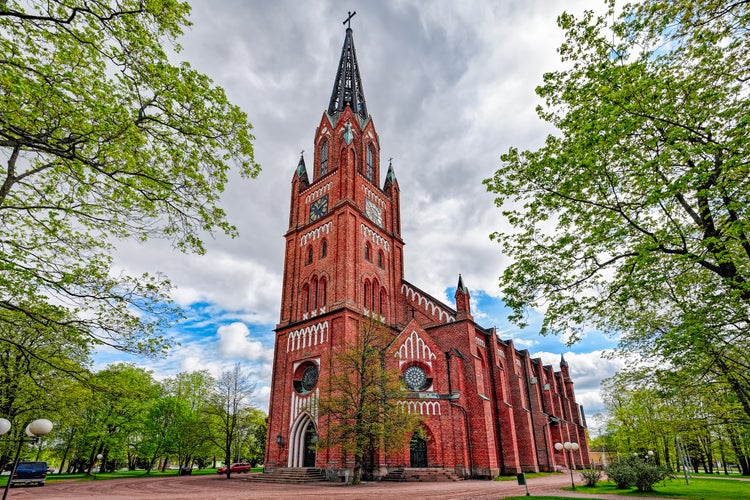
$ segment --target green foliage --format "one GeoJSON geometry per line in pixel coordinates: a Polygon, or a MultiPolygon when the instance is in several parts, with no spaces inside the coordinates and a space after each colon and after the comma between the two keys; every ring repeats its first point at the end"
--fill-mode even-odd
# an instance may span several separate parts
{"type": "MultiPolygon", "coordinates": [[[[624,489],[635,485],[639,492],[652,492],[654,484],[670,476],[668,472],[654,463],[635,455],[630,456],[620,457],[611,463],[606,470],[608,478],[616,483],[618,489],[624,489]]],[[[595,483],[590,486],[595,486],[595,483]]]]}
{"type": "Polygon", "coordinates": [[[615,483],[618,489],[625,489],[631,487],[636,482],[636,473],[633,466],[633,462],[640,459],[628,456],[623,458],[622,457],[615,460],[606,468],[608,478],[615,483]]]}
{"type": "Polygon", "coordinates": [[[638,353],[656,363],[689,368],[696,377],[709,372],[711,383],[721,384],[734,392],[746,418],[750,417],[750,213],[747,160],[749,144],[747,111],[750,103],[750,3],[713,0],[646,1],[625,6],[617,19],[613,2],[607,2],[609,10],[601,16],[586,11],[580,19],[564,12],[557,20],[566,37],[559,51],[565,68],[546,74],[537,94],[544,100],[537,114],[557,129],[538,150],[526,151],[510,148],[493,177],[484,181],[512,228],[492,235],[512,262],[501,278],[501,287],[514,320],[523,324],[527,308],[545,306],[542,334],[566,332],[574,342],[591,327],[619,334],[621,351],[638,353]]]}
{"type": "Polygon", "coordinates": [[[706,383],[706,379],[695,379],[683,370],[671,371],[651,369],[623,372],[603,382],[603,398],[609,414],[606,440],[600,440],[593,448],[604,445],[606,450],[628,453],[652,450],[656,459],[671,470],[678,470],[683,464],[675,444],[678,438],[689,452],[695,470],[699,465],[708,473],[714,472],[716,462],[738,464],[744,474],[750,474],[750,427],[736,416],[742,415],[736,394],[723,385],[706,383]]]}
{"type": "MultiPolygon", "coordinates": [[[[174,41],[188,23],[189,5],[173,0],[149,1],[132,0],[87,2],[79,1],[0,1],[0,89],[0,154],[4,160],[0,182],[0,222],[2,229],[0,252],[0,323],[32,322],[35,327],[88,347],[104,344],[144,355],[161,355],[172,343],[160,333],[177,317],[169,298],[170,284],[163,276],[127,276],[113,269],[111,254],[117,239],[167,238],[180,250],[202,252],[201,233],[217,231],[237,234],[217,205],[230,168],[235,166],[243,176],[255,177],[260,169],[253,159],[251,128],[244,113],[228,101],[223,90],[185,63],[172,63],[176,55],[165,52],[166,47],[180,48],[174,41]]],[[[7,329],[0,329],[0,344],[13,343],[7,329]]]]}
{"type": "MultiPolygon", "coordinates": [[[[0,402],[7,403],[14,435],[23,431],[25,424],[41,415],[53,421],[54,430],[37,445],[24,447],[21,458],[33,460],[38,456],[60,471],[71,471],[80,475],[100,474],[123,469],[140,470],[134,474],[158,474],[165,471],[151,470],[158,465],[188,467],[203,464],[204,469],[224,449],[211,441],[223,433],[218,416],[210,414],[217,382],[204,371],[180,373],[174,378],[157,383],[150,372],[129,364],[115,364],[83,378],[80,372],[75,372],[75,377],[65,372],[55,372],[49,363],[16,367],[22,357],[9,350],[0,352],[0,363],[9,376],[19,374],[23,388],[12,393],[0,392],[0,402]]],[[[235,439],[232,443],[240,458],[262,462],[266,417],[263,412],[243,405],[238,415],[235,439]]],[[[7,463],[15,451],[14,444],[0,441],[0,462],[7,463]]]]}
{"type": "Polygon", "coordinates": [[[623,498],[636,496],[643,498],[650,498],[655,496],[666,498],[677,498],[701,500],[709,499],[714,500],[735,500],[747,497],[747,481],[716,477],[707,479],[691,478],[688,486],[683,479],[667,479],[656,487],[655,494],[638,494],[631,488],[618,490],[614,484],[607,482],[601,482],[593,489],[587,490],[587,494],[609,498],[612,494],[623,495],[623,498]]]}
{"type": "Polygon", "coordinates": [[[581,474],[585,482],[585,487],[595,487],[597,483],[598,483],[602,476],[602,471],[597,469],[588,469],[586,470],[582,470],[581,474]]]}

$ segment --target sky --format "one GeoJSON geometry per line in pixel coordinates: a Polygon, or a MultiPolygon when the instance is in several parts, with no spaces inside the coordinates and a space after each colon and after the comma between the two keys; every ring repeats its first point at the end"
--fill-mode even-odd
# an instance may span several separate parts
{"type": "Polygon", "coordinates": [[[524,331],[508,322],[497,281],[508,261],[488,235],[508,226],[481,182],[500,166],[500,155],[510,148],[535,149],[555,130],[536,116],[535,107],[542,103],[535,93],[544,73],[562,68],[556,50],[563,38],[555,20],[563,10],[580,14],[584,8],[603,9],[603,2],[564,0],[384,1],[192,0],[192,25],[178,41],[183,48],[173,59],[186,61],[224,88],[230,100],[246,112],[253,127],[255,154],[264,171],[254,180],[232,177],[220,203],[241,235],[236,238],[207,235],[205,256],[179,254],[164,242],[119,242],[117,266],[128,273],[164,272],[175,286],[173,298],[186,311],[187,319],[168,332],[180,343],[166,358],[154,360],[132,358],[113,351],[100,351],[95,357],[97,369],[115,361],[128,361],[150,369],[158,379],[184,371],[207,369],[215,376],[239,362],[256,383],[254,403],[264,411],[268,409],[274,330],[279,317],[285,234],[287,228],[291,179],[301,151],[311,165],[315,129],[329,100],[345,34],[347,11],[357,11],[351,23],[367,106],[379,134],[382,165],[391,157],[401,192],[406,279],[451,306],[459,272],[471,293],[474,319],[485,327],[496,327],[501,336],[558,369],[561,354],[570,365],[577,396],[595,433],[594,413],[603,411],[599,381],[614,374],[623,362],[600,357],[615,341],[593,331],[579,343],[568,348],[563,338],[538,336],[541,313],[531,310],[529,325],[524,331]]]}

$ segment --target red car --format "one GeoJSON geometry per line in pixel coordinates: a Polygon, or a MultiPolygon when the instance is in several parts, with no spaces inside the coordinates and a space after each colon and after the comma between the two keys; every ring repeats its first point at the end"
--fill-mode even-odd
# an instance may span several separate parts
{"type": "MultiPolygon", "coordinates": [[[[230,473],[249,473],[252,467],[250,463],[233,463],[230,467],[230,473]]],[[[222,467],[217,469],[217,474],[226,474],[226,467],[222,467]]]]}

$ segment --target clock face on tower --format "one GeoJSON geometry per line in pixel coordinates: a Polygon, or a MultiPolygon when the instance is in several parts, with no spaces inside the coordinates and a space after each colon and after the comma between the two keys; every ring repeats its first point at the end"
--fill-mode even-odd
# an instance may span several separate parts
{"type": "Polygon", "coordinates": [[[310,208],[309,222],[313,222],[319,219],[327,214],[328,210],[328,196],[327,194],[311,203],[310,208]]]}
{"type": "Polygon", "coordinates": [[[368,218],[378,226],[382,228],[382,209],[368,198],[365,198],[365,212],[368,218]]]}

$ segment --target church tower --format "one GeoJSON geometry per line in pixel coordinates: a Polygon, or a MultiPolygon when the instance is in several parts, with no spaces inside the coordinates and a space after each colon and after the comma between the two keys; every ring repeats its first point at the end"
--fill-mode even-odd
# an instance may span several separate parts
{"type": "Polygon", "coordinates": [[[285,235],[286,243],[280,320],[277,326],[266,463],[267,467],[308,467],[336,462],[335,457],[317,457],[310,444],[317,436],[317,401],[319,394],[318,379],[327,374],[333,347],[352,341],[364,316],[374,316],[390,324],[397,313],[394,297],[403,277],[403,243],[400,237],[399,187],[391,164],[382,183],[381,174],[380,143],[372,118],[368,113],[351,28],[347,27],[330,101],[315,131],[313,161],[309,168],[302,156],[292,176],[289,226],[285,235]]]}

